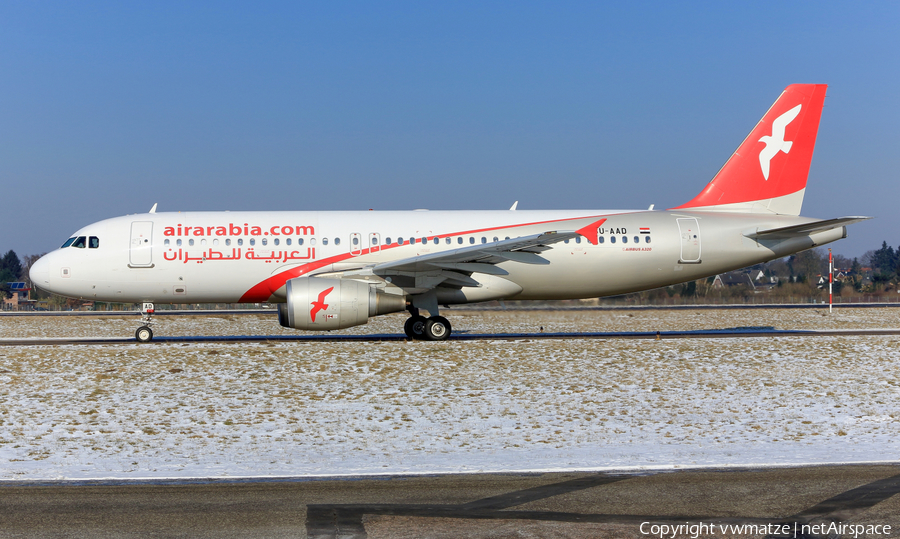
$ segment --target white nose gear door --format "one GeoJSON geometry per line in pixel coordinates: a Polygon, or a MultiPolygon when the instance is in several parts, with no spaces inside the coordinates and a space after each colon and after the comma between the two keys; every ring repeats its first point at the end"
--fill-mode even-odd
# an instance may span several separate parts
{"type": "Polygon", "coordinates": [[[140,221],[131,223],[130,249],[129,256],[129,267],[152,267],[152,229],[153,223],[146,221],[140,221]]]}
{"type": "Polygon", "coordinates": [[[699,225],[696,218],[678,218],[677,221],[679,229],[681,241],[681,263],[700,263],[701,249],[701,243],[699,225]]]}

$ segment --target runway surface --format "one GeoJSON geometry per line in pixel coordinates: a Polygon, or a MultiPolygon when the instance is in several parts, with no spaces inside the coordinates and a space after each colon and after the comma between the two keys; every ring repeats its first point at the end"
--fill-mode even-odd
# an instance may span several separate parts
{"type": "MultiPolygon", "coordinates": [[[[769,327],[742,327],[721,329],[653,332],[644,331],[624,332],[565,332],[531,333],[455,333],[447,340],[454,341],[516,340],[607,339],[671,339],[777,337],[801,336],[808,337],[859,336],[900,335],[900,329],[799,330],[780,330],[769,327]]],[[[404,334],[322,335],[299,335],[178,336],[155,336],[152,341],[142,345],[184,343],[291,342],[383,342],[408,340],[404,334]]],[[[136,344],[137,340],[132,337],[110,338],[52,338],[0,339],[0,346],[59,345],[97,345],[136,344]]]]}
{"type": "MultiPolygon", "coordinates": [[[[803,526],[853,525],[876,526],[889,533],[861,535],[871,537],[896,535],[900,521],[900,464],[807,467],[599,473],[483,474],[416,476],[372,476],[332,479],[293,478],[268,480],[120,482],[115,481],[7,483],[0,486],[0,537],[309,537],[313,538],[588,537],[639,537],[653,525],[709,525],[707,537],[813,537],[803,526]]],[[[687,527],[666,537],[692,537],[687,527]]]]}

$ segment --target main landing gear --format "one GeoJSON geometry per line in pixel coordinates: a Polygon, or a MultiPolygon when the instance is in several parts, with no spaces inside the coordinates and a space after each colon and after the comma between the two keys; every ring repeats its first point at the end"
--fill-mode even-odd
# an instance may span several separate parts
{"type": "Polygon", "coordinates": [[[404,330],[407,336],[411,340],[417,340],[440,341],[447,339],[450,335],[452,331],[450,321],[441,316],[434,316],[426,318],[418,314],[418,309],[410,308],[411,317],[404,323],[404,330]]]}
{"type": "Polygon", "coordinates": [[[145,343],[153,339],[153,333],[150,327],[152,323],[152,316],[155,311],[153,303],[143,303],[141,314],[142,314],[141,322],[143,325],[136,330],[135,337],[138,342],[145,343]]]}

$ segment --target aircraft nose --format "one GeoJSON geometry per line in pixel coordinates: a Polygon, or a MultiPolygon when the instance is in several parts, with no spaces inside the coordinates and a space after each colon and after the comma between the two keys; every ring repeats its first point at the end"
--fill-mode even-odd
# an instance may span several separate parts
{"type": "Polygon", "coordinates": [[[44,256],[33,263],[28,274],[33,285],[35,285],[41,288],[47,289],[49,284],[50,266],[47,256],[44,256]]]}

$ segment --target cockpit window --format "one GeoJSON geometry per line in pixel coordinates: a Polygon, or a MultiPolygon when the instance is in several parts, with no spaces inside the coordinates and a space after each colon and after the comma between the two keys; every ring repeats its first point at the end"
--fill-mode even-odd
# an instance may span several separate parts
{"type": "Polygon", "coordinates": [[[72,245],[72,244],[76,239],[76,237],[71,237],[60,247],[62,248],[66,248],[72,245]]]}
{"type": "Polygon", "coordinates": [[[94,236],[90,236],[89,239],[89,248],[94,249],[98,248],[99,246],[99,238],[94,236]]]}
{"type": "Polygon", "coordinates": [[[72,243],[72,247],[81,248],[83,248],[82,249],[86,247],[86,242],[87,238],[83,236],[81,236],[76,238],[74,242],[72,243]]]}

